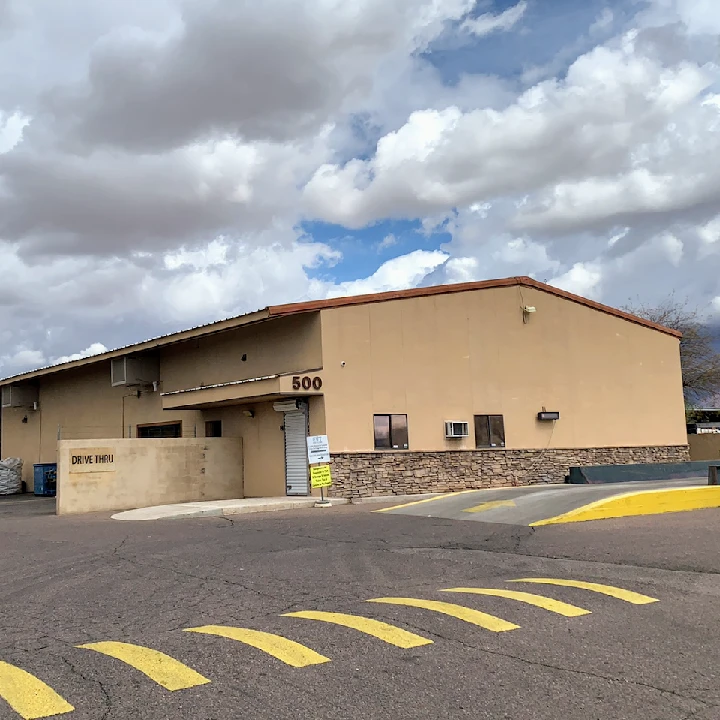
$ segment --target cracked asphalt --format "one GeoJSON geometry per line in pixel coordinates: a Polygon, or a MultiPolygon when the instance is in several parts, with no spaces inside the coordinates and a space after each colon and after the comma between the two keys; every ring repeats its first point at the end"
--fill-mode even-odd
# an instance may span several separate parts
{"type": "MultiPolygon", "coordinates": [[[[38,677],[76,709],[67,718],[140,719],[313,718],[367,719],[469,718],[562,720],[717,720],[720,716],[718,669],[720,582],[720,510],[536,528],[372,512],[380,506],[349,506],[247,516],[133,523],[113,521],[102,515],[56,518],[45,499],[0,499],[1,659],[38,677]],[[159,650],[202,674],[210,683],[171,692],[121,661],[76,646],[99,641],[121,641],[159,650]],[[331,662],[297,669],[241,642],[182,630],[209,624],[252,628],[287,637],[328,657],[331,662]],[[342,612],[378,619],[433,640],[431,644],[404,650],[348,628],[280,615],[301,609],[342,612]],[[424,609],[365,602],[384,596],[443,600],[495,615],[521,627],[510,632],[494,632],[424,609]],[[508,598],[440,593],[443,587],[512,588],[545,595],[592,611],[580,617],[565,617],[508,598]],[[507,583],[526,577],[565,578],[606,584],[649,595],[660,602],[637,606],[606,595],[576,588],[507,583]]],[[[0,718],[22,717],[0,699],[0,718]]]]}

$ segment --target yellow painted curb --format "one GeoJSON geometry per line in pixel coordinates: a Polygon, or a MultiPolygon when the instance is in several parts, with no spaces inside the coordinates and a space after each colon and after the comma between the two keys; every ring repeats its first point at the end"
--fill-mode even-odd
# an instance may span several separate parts
{"type": "Polygon", "coordinates": [[[720,507],[720,485],[711,487],[691,487],[657,490],[639,491],[617,495],[593,502],[563,514],[531,523],[530,526],[539,526],[634,516],[670,513],[720,507]]]}

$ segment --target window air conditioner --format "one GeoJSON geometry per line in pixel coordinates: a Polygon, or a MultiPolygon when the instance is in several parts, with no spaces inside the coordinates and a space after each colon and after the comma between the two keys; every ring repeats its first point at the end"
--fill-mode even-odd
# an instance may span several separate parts
{"type": "Polygon", "coordinates": [[[140,387],[153,385],[159,381],[159,364],[157,358],[150,356],[124,356],[111,359],[111,387],[140,387]]]}
{"type": "Polygon", "coordinates": [[[469,436],[469,426],[468,422],[449,421],[445,423],[445,438],[463,438],[469,436]]]}
{"type": "Polygon", "coordinates": [[[37,387],[30,385],[8,385],[2,387],[2,393],[1,404],[2,408],[31,408],[35,409],[35,404],[38,403],[39,397],[37,387]]]}

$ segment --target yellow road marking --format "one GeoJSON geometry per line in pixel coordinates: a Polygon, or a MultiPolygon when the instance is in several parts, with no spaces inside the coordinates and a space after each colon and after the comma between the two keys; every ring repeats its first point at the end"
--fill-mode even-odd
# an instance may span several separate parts
{"type": "Polygon", "coordinates": [[[174,691],[206,684],[210,681],[192,669],[171,657],[153,649],[128,643],[116,642],[98,642],[78,646],[79,648],[92,650],[117,659],[138,670],[152,680],[168,690],[174,691]]]}
{"type": "Polygon", "coordinates": [[[582,589],[599,593],[614,597],[630,603],[640,605],[658,602],[658,599],[654,598],[635,592],[612,586],[590,582],[560,579],[538,578],[525,578],[521,579],[513,580],[509,582],[523,582],[571,587],[582,589]]]}
{"type": "Polygon", "coordinates": [[[476,490],[465,490],[446,493],[433,497],[410,502],[376,510],[372,512],[375,512],[381,513],[412,506],[444,499],[451,497],[473,492],[479,492],[476,490]]]}
{"type": "Polygon", "coordinates": [[[372,602],[407,606],[430,610],[450,616],[495,632],[509,631],[521,627],[492,615],[463,606],[451,603],[413,598],[391,597],[369,599],[368,602],[372,602]]]}
{"type": "Polygon", "coordinates": [[[563,514],[531,523],[530,526],[539,526],[634,516],[651,515],[720,507],[720,486],[693,487],[640,491],[616,495],[590,503],[563,514]]]}
{"type": "Polygon", "coordinates": [[[72,712],[74,708],[52,689],[42,681],[24,670],[4,662],[0,661],[0,698],[4,699],[24,720],[33,720],[72,712]]]}
{"type": "Polygon", "coordinates": [[[515,507],[516,505],[515,500],[497,500],[495,501],[488,501],[472,507],[464,509],[463,512],[473,513],[482,512],[500,507],[515,507]]]}
{"type": "Polygon", "coordinates": [[[330,659],[301,644],[281,636],[266,632],[244,628],[212,625],[195,628],[189,628],[184,631],[224,637],[244,643],[262,651],[293,667],[302,667],[330,662],[330,659]]]}
{"type": "Polygon", "coordinates": [[[284,614],[288,617],[295,617],[321,621],[347,627],[375,637],[387,643],[403,648],[412,648],[434,643],[433,641],[390,624],[373,619],[348,614],[318,611],[301,611],[284,614]]]}
{"type": "Polygon", "coordinates": [[[461,587],[442,590],[442,592],[463,593],[500,597],[515,600],[545,609],[552,612],[568,617],[575,617],[590,614],[590,611],[564,602],[540,595],[524,592],[500,589],[468,588],[461,587]]]}

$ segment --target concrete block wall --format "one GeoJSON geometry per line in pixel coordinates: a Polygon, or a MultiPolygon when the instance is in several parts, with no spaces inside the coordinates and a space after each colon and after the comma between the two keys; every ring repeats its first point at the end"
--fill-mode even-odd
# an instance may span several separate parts
{"type": "Polygon", "coordinates": [[[571,466],[674,462],[685,462],[690,459],[687,445],[672,446],[623,447],[572,449],[504,450],[500,449],[467,451],[340,453],[332,455],[333,484],[330,494],[337,497],[358,498],[380,495],[397,495],[548,483],[562,483],[571,466]]]}
{"type": "Polygon", "coordinates": [[[243,498],[243,446],[241,438],[184,438],[180,439],[135,439],[67,440],[58,442],[57,515],[101,511],[112,511],[183,502],[243,498]]]}

